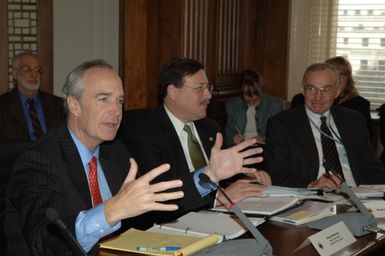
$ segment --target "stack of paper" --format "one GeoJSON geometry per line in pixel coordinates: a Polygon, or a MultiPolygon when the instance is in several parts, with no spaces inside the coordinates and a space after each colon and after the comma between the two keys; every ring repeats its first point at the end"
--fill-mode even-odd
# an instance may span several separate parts
{"type": "MultiPolygon", "coordinates": [[[[269,215],[273,215],[277,213],[287,209],[299,203],[299,199],[295,196],[274,196],[272,197],[251,197],[237,203],[238,207],[246,214],[269,215]]],[[[214,207],[213,210],[226,212],[229,211],[226,206],[214,207]]]]}
{"type": "Polygon", "coordinates": [[[336,214],[336,205],[332,203],[319,202],[313,201],[306,201],[304,204],[298,207],[294,208],[270,218],[272,220],[281,222],[293,225],[300,225],[329,216],[336,214]]]}
{"type": "MultiPolygon", "coordinates": [[[[160,225],[155,225],[147,231],[167,233],[182,235],[195,236],[202,237],[206,236],[210,234],[217,234],[224,237],[226,239],[232,239],[237,237],[243,234],[247,231],[246,227],[241,223],[237,217],[232,215],[215,212],[203,211],[198,212],[191,212],[181,217],[173,222],[167,223],[160,225]]],[[[253,223],[254,227],[259,225],[265,221],[263,218],[248,218],[253,223]]]]}
{"type": "Polygon", "coordinates": [[[177,256],[181,255],[186,256],[191,255],[205,248],[212,246],[220,241],[221,237],[217,235],[210,235],[203,238],[183,236],[159,233],[147,231],[142,231],[134,229],[130,229],[116,238],[106,241],[100,244],[100,247],[103,248],[136,253],[148,255],[157,255],[161,256],[168,255],[173,255],[177,256]],[[167,251],[163,248],[168,247],[178,247],[181,249],[167,251]],[[139,248],[148,248],[148,250],[143,250],[139,248]]]}

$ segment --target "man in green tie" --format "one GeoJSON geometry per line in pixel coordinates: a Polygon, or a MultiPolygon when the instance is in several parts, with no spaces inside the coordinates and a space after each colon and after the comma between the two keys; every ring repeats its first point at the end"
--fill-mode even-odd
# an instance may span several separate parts
{"type": "MultiPolygon", "coordinates": [[[[208,81],[202,64],[195,60],[186,58],[174,58],[164,65],[161,70],[158,79],[159,96],[164,104],[156,110],[150,110],[130,111],[126,113],[121,125],[118,138],[126,145],[137,161],[142,174],[163,162],[171,165],[170,171],[158,177],[157,181],[163,181],[177,178],[183,181],[184,198],[177,201],[179,209],[176,213],[155,213],[146,217],[144,222],[150,225],[154,222],[160,222],[176,218],[189,211],[211,206],[215,203],[225,203],[224,198],[214,192],[215,189],[200,182],[198,175],[204,171],[215,183],[239,173],[245,173],[267,184],[272,183],[269,176],[266,172],[244,167],[249,164],[261,162],[262,157],[247,157],[263,152],[259,147],[240,152],[256,142],[255,140],[248,140],[229,149],[221,149],[223,140],[220,127],[217,123],[206,117],[207,107],[212,96],[213,87],[208,81]]],[[[227,192],[235,202],[251,196],[257,196],[263,191],[263,187],[250,184],[250,180],[244,179],[237,181],[226,188],[227,192]]]]}

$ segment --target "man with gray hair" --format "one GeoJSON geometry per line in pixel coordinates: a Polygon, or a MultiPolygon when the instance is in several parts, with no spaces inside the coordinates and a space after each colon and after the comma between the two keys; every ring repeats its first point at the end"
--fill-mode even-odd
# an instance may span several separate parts
{"type": "MultiPolygon", "coordinates": [[[[91,255],[95,255],[97,251],[97,244],[100,239],[120,229],[125,220],[152,210],[163,211],[172,211],[178,208],[176,204],[167,204],[163,202],[183,197],[183,191],[163,192],[169,189],[179,189],[182,185],[181,180],[173,180],[157,183],[150,183],[154,178],[170,169],[168,164],[160,165],[136,180],[137,164],[123,145],[114,139],[122,117],[124,94],[121,80],[109,64],[100,60],[84,62],[70,72],[63,88],[67,110],[67,122],[50,130],[34,147],[23,153],[16,163],[8,186],[7,195],[9,201],[7,212],[15,211],[19,213],[20,226],[32,255],[75,255],[63,234],[46,216],[46,209],[52,208],[57,210],[61,215],[70,232],[74,235],[83,249],[91,255]]],[[[20,242],[19,237],[8,237],[9,250],[16,256],[21,246],[14,246],[20,242]]],[[[6,214],[5,229],[9,235],[16,224],[8,219],[6,214]]]]}
{"type": "Polygon", "coordinates": [[[365,121],[360,113],[341,107],[333,105],[334,99],[339,95],[339,74],[334,67],[326,63],[318,63],[309,66],[305,71],[302,83],[302,90],[305,100],[304,106],[284,111],[273,117],[268,121],[267,130],[265,156],[265,168],[270,173],[273,184],[294,187],[325,188],[333,189],[339,187],[341,181],[329,172],[336,173],[351,186],[357,186],[361,184],[374,184],[385,183],[385,172],[384,168],[375,155],[371,146],[365,121]]]}
{"type": "Polygon", "coordinates": [[[35,140],[56,124],[64,119],[63,100],[59,97],[44,92],[39,89],[43,72],[38,56],[30,52],[26,51],[18,54],[14,57],[12,71],[15,87],[12,91],[0,95],[0,139],[5,140],[21,140],[26,141],[35,140]]]}

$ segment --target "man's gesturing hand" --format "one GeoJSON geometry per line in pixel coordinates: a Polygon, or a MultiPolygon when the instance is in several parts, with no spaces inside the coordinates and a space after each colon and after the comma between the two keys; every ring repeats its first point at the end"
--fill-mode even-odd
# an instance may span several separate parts
{"type": "Polygon", "coordinates": [[[137,164],[133,158],[130,158],[131,167],[127,176],[122,186],[117,194],[105,202],[105,214],[107,222],[112,226],[121,220],[139,215],[149,211],[170,211],[177,210],[178,206],[174,204],[165,204],[160,202],[181,198],[184,196],[182,191],[174,192],[162,192],[164,191],[173,188],[181,187],[183,185],[181,180],[175,180],[150,184],[152,180],[161,174],[169,170],[170,166],[169,164],[163,164],[139,178],[135,180],[138,168],[137,164]]]}
{"type": "Polygon", "coordinates": [[[230,148],[221,150],[223,139],[222,135],[219,133],[217,133],[215,143],[211,150],[211,155],[209,163],[206,169],[206,173],[212,181],[217,182],[224,179],[228,178],[238,173],[253,173],[257,170],[254,168],[248,168],[243,166],[261,162],[264,159],[261,157],[251,157],[251,156],[262,153],[262,148],[258,147],[253,147],[244,151],[243,150],[257,142],[256,139],[249,139],[242,142],[241,143],[230,148]]]}

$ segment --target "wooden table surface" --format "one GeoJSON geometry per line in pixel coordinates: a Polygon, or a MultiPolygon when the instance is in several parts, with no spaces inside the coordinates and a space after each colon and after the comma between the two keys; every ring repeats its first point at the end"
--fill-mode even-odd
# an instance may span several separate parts
{"type": "MultiPolygon", "coordinates": [[[[303,225],[298,227],[293,226],[286,224],[270,221],[269,221],[257,227],[270,243],[273,249],[273,254],[285,256],[288,255],[307,255],[305,256],[319,255],[311,244],[295,252],[293,251],[306,240],[306,238],[317,232],[317,230],[312,230],[303,225]]],[[[378,235],[374,233],[369,234],[361,237],[356,237],[357,241],[340,251],[336,255],[385,255],[385,235],[378,235]]],[[[99,256],[123,256],[140,255],[133,253],[127,253],[103,249],[99,249],[99,256]]],[[[250,238],[251,236],[248,232],[240,238],[250,238]]]]}

